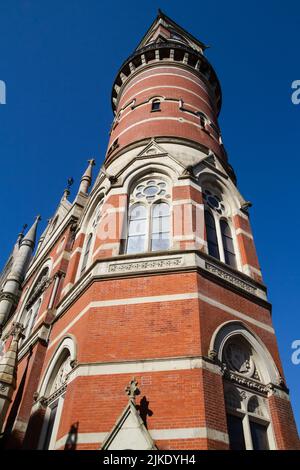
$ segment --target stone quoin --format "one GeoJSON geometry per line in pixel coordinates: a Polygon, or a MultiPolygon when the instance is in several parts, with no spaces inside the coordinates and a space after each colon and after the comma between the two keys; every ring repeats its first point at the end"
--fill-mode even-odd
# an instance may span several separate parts
{"type": "Polygon", "coordinates": [[[118,71],[112,90],[113,121],[104,163],[93,183],[94,160],[90,159],[74,200],[70,202],[70,179],[55,213],[36,243],[39,216],[31,228],[20,233],[0,278],[0,418],[1,446],[8,449],[161,449],[299,449],[299,441],[271,318],[271,308],[263,281],[249,220],[250,201],[245,200],[237,188],[235,174],[223,144],[218,119],[222,100],[220,82],[205,55],[206,46],[159,10],[159,14],[135,50],[118,71]]]}

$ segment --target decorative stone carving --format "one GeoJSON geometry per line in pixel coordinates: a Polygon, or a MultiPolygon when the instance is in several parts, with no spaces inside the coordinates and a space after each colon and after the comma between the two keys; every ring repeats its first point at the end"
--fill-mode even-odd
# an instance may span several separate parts
{"type": "Polygon", "coordinates": [[[141,271],[155,269],[160,269],[176,267],[181,265],[183,258],[182,257],[178,258],[175,258],[146,261],[133,262],[117,264],[111,264],[109,267],[109,272],[120,272],[137,271],[141,271]]]}
{"type": "Polygon", "coordinates": [[[235,373],[230,371],[226,371],[225,373],[225,377],[231,381],[237,384],[261,393],[266,394],[267,394],[268,390],[267,386],[252,379],[247,377],[244,377],[235,373]]]}
{"type": "Polygon", "coordinates": [[[128,395],[130,399],[135,401],[136,395],[140,395],[140,391],[137,386],[138,384],[134,376],[133,378],[125,389],[126,394],[128,395]]]}
{"type": "Polygon", "coordinates": [[[78,361],[74,359],[75,360],[70,361],[70,365],[73,370],[76,366],[77,368],[78,362],[78,361]]]}
{"type": "Polygon", "coordinates": [[[264,416],[264,411],[262,406],[261,405],[261,398],[255,395],[251,397],[250,398],[248,402],[248,407],[247,405],[248,412],[253,413],[260,416],[264,416]]]}
{"type": "Polygon", "coordinates": [[[72,370],[70,357],[68,357],[61,365],[59,368],[51,388],[50,395],[51,396],[63,386],[66,384],[68,373],[72,370]]]}
{"type": "Polygon", "coordinates": [[[217,351],[215,350],[209,350],[208,355],[209,359],[213,360],[214,362],[217,356],[217,351]]]}
{"type": "Polygon", "coordinates": [[[24,337],[23,333],[24,329],[24,327],[22,323],[18,322],[14,322],[12,326],[11,335],[16,341],[19,341],[19,339],[24,337]]]}
{"type": "Polygon", "coordinates": [[[249,377],[253,376],[255,369],[254,363],[252,358],[250,349],[243,344],[238,342],[230,342],[226,347],[224,353],[225,360],[230,369],[235,371],[241,374],[249,377]]]}
{"type": "Polygon", "coordinates": [[[6,393],[8,390],[8,386],[1,383],[0,384],[0,393],[6,393]]]}
{"type": "Polygon", "coordinates": [[[246,400],[248,395],[247,396],[247,392],[243,390],[239,390],[239,394],[242,400],[246,400]]]}
{"type": "Polygon", "coordinates": [[[52,283],[53,279],[48,277],[48,273],[46,273],[40,280],[35,287],[35,288],[30,297],[25,305],[26,309],[29,309],[33,304],[42,294],[49,286],[52,283]]]}
{"type": "Polygon", "coordinates": [[[283,388],[286,388],[286,384],[284,378],[280,376],[276,381],[276,385],[277,385],[283,388]]]}
{"type": "Polygon", "coordinates": [[[47,405],[47,401],[46,397],[42,396],[38,399],[38,400],[41,406],[46,407],[47,405]]]}
{"type": "Polygon", "coordinates": [[[205,205],[209,207],[217,212],[221,215],[225,213],[225,208],[224,204],[222,200],[219,196],[207,189],[204,189],[203,197],[204,199],[205,205]]]}
{"type": "Polygon", "coordinates": [[[206,262],[205,266],[207,271],[208,271],[219,277],[244,290],[250,293],[255,295],[257,289],[244,281],[220,268],[210,263],[206,262]]]}
{"type": "Polygon", "coordinates": [[[132,192],[130,199],[131,204],[142,201],[146,203],[152,203],[163,198],[170,198],[170,189],[169,185],[166,181],[162,179],[157,177],[153,177],[146,180],[143,180],[138,183],[132,192]]]}
{"type": "Polygon", "coordinates": [[[147,150],[145,151],[145,155],[155,155],[159,154],[159,152],[157,148],[153,146],[154,147],[151,147],[147,150]]]}

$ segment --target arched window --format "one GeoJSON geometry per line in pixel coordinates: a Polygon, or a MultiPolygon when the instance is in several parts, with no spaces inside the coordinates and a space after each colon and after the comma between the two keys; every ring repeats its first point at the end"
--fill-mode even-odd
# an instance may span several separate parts
{"type": "Polygon", "coordinates": [[[55,449],[56,438],[66,390],[68,374],[72,371],[71,362],[71,358],[68,350],[65,349],[54,368],[48,384],[46,388],[45,395],[43,399],[46,406],[45,415],[40,444],[40,447],[45,450],[50,449],[55,449]]]}
{"type": "Polygon", "coordinates": [[[129,209],[128,226],[128,232],[126,253],[138,253],[150,251],[156,251],[169,249],[170,245],[170,207],[167,201],[161,200],[166,197],[170,197],[168,183],[160,178],[155,177],[142,181],[137,184],[132,192],[131,199],[132,204],[129,209]]]}
{"type": "Polygon", "coordinates": [[[24,340],[26,340],[30,335],[36,319],[42,300],[41,298],[40,298],[36,300],[36,301],[27,313],[25,318],[24,325],[24,333],[23,331],[24,336],[24,340]]]}
{"type": "Polygon", "coordinates": [[[236,258],[234,250],[233,240],[230,228],[227,222],[223,219],[220,222],[220,224],[222,239],[224,253],[225,263],[235,268],[236,268],[236,258]]]}
{"type": "Polygon", "coordinates": [[[101,198],[88,214],[87,221],[85,228],[87,234],[84,242],[82,254],[82,261],[78,268],[79,276],[83,275],[87,268],[90,263],[94,243],[92,242],[95,240],[97,231],[99,227],[99,223],[101,219],[104,201],[104,196],[102,192],[101,198]]]}
{"type": "Polygon", "coordinates": [[[37,390],[38,397],[35,405],[44,409],[44,418],[42,427],[39,438],[38,449],[55,449],[58,430],[63,409],[64,399],[71,371],[76,363],[77,353],[75,338],[68,334],[60,343],[47,366],[43,377],[37,390]]]}
{"type": "Polygon", "coordinates": [[[160,100],[156,99],[152,101],[151,106],[151,112],[159,111],[161,110],[160,108],[161,104],[160,100]]]}
{"type": "Polygon", "coordinates": [[[91,246],[91,245],[93,234],[89,234],[88,237],[85,248],[82,264],[80,274],[81,275],[85,272],[87,265],[87,264],[89,257],[91,246]]]}
{"type": "Polygon", "coordinates": [[[169,204],[163,202],[157,203],[152,206],[152,232],[151,251],[164,250],[169,248],[170,244],[170,209],[169,204]]]}
{"type": "Polygon", "coordinates": [[[208,253],[212,256],[218,259],[220,259],[220,258],[217,235],[215,223],[213,215],[207,210],[205,210],[205,218],[206,232],[208,248],[208,253]]]}
{"type": "Polygon", "coordinates": [[[205,189],[204,192],[204,200],[206,208],[205,211],[205,221],[208,249],[208,253],[215,258],[220,260],[232,267],[235,268],[237,267],[234,243],[229,223],[225,220],[224,215],[226,213],[224,204],[219,196],[209,190],[205,189]]]}
{"type": "Polygon", "coordinates": [[[43,294],[46,289],[49,285],[49,268],[45,267],[42,271],[30,292],[27,299],[25,306],[25,310],[22,312],[20,320],[24,327],[23,337],[20,344],[24,343],[30,336],[31,334],[36,320],[42,303],[43,294]]]}
{"type": "Polygon", "coordinates": [[[224,387],[227,424],[230,446],[230,450],[243,450],[247,449],[262,450],[268,450],[270,447],[270,443],[274,444],[269,415],[267,401],[267,388],[262,381],[262,377],[258,368],[255,354],[250,344],[245,340],[238,336],[234,336],[227,341],[224,347],[222,359],[225,371],[224,378],[224,387]]]}
{"type": "Polygon", "coordinates": [[[127,249],[127,253],[137,253],[146,251],[147,225],[147,211],[146,207],[142,204],[139,203],[132,206],[130,210],[129,219],[128,238],[127,249]]]}

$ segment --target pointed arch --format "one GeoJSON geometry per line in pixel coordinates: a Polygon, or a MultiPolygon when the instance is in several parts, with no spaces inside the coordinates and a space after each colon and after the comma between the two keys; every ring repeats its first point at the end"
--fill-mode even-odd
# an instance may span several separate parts
{"type": "Polygon", "coordinates": [[[68,376],[72,369],[76,356],[76,342],[73,335],[67,335],[60,343],[56,349],[49,363],[38,389],[41,405],[45,408],[44,419],[38,447],[40,449],[55,449],[57,434],[63,409],[65,393],[68,381],[68,376]]]}
{"type": "Polygon", "coordinates": [[[80,230],[86,232],[87,231],[94,214],[96,211],[100,202],[105,198],[106,193],[106,189],[102,186],[91,198],[89,202],[84,211],[80,224],[80,230]]]}
{"type": "Polygon", "coordinates": [[[268,405],[268,389],[270,384],[278,384],[279,375],[275,364],[265,345],[246,325],[238,321],[230,321],[221,325],[215,332],[212,338],[210,346],[214,351],[220,364],[222,363],[224,369],[223,380],[225,405],[230,448],[232,450],[261,450],[276,449],[272,420],[268,405]]]}
{"type": "Polygon", "coordinates": [[[64,336],[56,348],[50,360],[37,389],[39,396],[46,397],[49,391],[54,378],[59,368],[62,363],[64,359],[68,354],[70,358],[70,362],[75,362],[77,358],[77,343],[76,339],[74,335],[69,334],[64,336]]]}
{"type": "Polygon", "coordinates": [[[92,259],[93,251],[97,234],[97,230],[99,222],[103,215],[103,208],[105,200],[105,196],[102,190],[97,195],[97,196],[90,205],[83,218],[81,225],[81,229],[85,236],[82,249],[82,254],[78,268],[77,273],[77,279],[79,279],[85,272],[92,259]]]}
{"type": "Polygon", "coordinates": [[[218,359],[221,363],[225,344],[233,337],[242,337],[252,348],[258,363],[262,377],[263,384],[268,384],[270,383],[277,384],[280,378],[279,372],[272,357],[267,348],[260,338],[247,326],[242,322],[233,320],[226,322],[219,326],[212,336],[210,344],[210,350],[216,352],[218,359]]]}
{"type": "Polygon", "coordinates": [[[22,344],[28,339],[31,334],[43,301],[44,296],[44,292],[47,288],[51,282],[50,278],[50,274],[52,266],[52,260],[48,259],[43,265],[36,276],[31,286],[27,290],[24,298],[22,302],[22,306],[18,317],[18,321],[23,324],[24,328],[24,336],[20,344],[22,344]]]}

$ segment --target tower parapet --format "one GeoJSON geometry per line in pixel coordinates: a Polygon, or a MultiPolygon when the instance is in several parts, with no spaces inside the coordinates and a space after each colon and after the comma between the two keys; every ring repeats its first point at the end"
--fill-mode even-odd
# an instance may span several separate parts
{"type": "Polygon", "coordinates": [[[115,116],[112,126],[106,160],[106,166],[126,150],[143,143],[154,135],[157,140],[163,142],[167,139],[182,145],[191,145],[204,152],[213,151],[225,165],[228,157],[223,146],[218,121],[218,116],[221,106],[221,88],[216,73],[204,55],[205,45],[196,39],[161,12],[158,16],[132,55],[124,62],[117,75],[112,89],[112,106],[115,116]]]}

